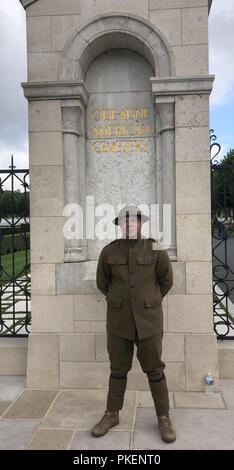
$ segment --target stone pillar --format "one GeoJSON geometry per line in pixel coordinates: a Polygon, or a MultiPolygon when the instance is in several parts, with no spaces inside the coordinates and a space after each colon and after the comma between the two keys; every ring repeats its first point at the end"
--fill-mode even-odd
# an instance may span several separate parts
{"type": "Polygon", "coordinates": [[[64,262],[83,261],[87,259],[87,241],[85,237],[86,213],[85,209],[86,203],[86,162],[85,139],[85,109],[80,100],[65,100],[61,102],[62,110],[63,135],[64,149],[64,178],[65,208],[64,215],[72,216],[72,220],[74,220],[73,231],[75,236],[74,228],[77,228],[79,238],[66,238],[64,232],[64,262]],[[79,204],[83,211],[77,212],[74,206],[75,212],[69,210],[68,204],[79,204]]]}
{"type": "MultiPolygon", "coordinates": [[[[175,114],[174,109],[175,105],[175,101],[173,96],[156,97],[155,98],[157,122],[156,130],[157,148],[157,158],[158,169],[157,173],[158,179],[157,183],[158,191],[158,199],[160,206],[160,219],[162,230],[165,230],[162,219],[164,210],[164,204],[170,205],[171,209],[171,241],[168,252],[172,260],[176,260],[176,221],[175,217],[176,211],[175,203],[176,199],[175,188],[175,119],[175,114]]],[[[166,220],[166,217],[164,217],[164,224],[166,220]]]]}

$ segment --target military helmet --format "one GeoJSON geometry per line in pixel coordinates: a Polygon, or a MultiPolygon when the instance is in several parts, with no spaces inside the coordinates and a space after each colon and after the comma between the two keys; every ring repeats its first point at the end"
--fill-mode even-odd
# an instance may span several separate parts
{"type": "Polygon", "coordinates": [[[120,224],[119,223],[119,219],[128,217],[133,215],[139,217],[143,223],[150,219],[149,218],[149,217],[142,213],[142,212],[137,206],[133,205],[127,205],[120,210],[118,215],[112,222],[116,225],[120,224]]]}

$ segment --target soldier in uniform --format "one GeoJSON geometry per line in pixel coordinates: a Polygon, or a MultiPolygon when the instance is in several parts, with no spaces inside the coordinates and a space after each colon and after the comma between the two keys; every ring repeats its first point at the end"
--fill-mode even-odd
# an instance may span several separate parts
{"type": "Polygon", "coordinates": [[[110,363],[109,389],[108,389],[106,409],[103,418],[91,429],[91,434],[96,437],[103,436],[112,427],[119,424],[119,410],[122,410],[127,381],[127,375],[132,366],[132,362],[135,342],[137,349],[137,356],[143,372],[147,374],[150,389],[154,403],[160,431],[162,439],[166,442],[172,442],[177,438],[169,415],[169,399],[166,379],[164,371],[165,365],[161,358],[162,351],[163,319],[162,298],[166,295],[173,285],[172,266],[167,251],[158,246],[152,238],[147,239],[141,236],[141,228],[143,223],[149,219],[134,204],[123,208],[112,222],[120,225],[123,237],[112,242],[104,247],[101,252],[98,261],[96,277],[97,288],[106,296],[107,306],[107,321],[106,325],[107,337],[107,347],[110,363]]]}

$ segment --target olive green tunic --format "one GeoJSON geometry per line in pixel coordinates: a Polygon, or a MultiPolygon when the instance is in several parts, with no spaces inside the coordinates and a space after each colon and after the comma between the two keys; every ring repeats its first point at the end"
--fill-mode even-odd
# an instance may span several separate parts
{"type": "Polygon", "coordinates": [[[106,296],[107,304],[107,316],[106,331],[121,337],[133,340],[135,337],[135,326],[140,340],[151,336],[163,330],[163,318],[162,299],[172,287],[173,281],[172,265],[166,250],[158,249],[154,249],[154,245],[155,240],[144,238],[140,236],[136,239],[118,239],[105,246],[102,250],[100,254],[97,267],[96,278],[97,288],[106,296]]]}

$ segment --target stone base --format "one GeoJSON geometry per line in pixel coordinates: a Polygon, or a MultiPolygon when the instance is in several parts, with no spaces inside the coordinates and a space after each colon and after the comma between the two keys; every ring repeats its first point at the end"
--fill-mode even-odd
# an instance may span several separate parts
{"type": "MultiPolygon", "coordinates": [[[[106,345],[106,335],[104,331],[105,323],[103,319],[97,320],[77,320],[79,332],[75,333],[45,334],[31,333],[29,339],[29,349],[27,379],[27,389],[89,389],[98,390],[107,388],[110,369],[109,360],[106,345]],[[93,330],[88,332],[91,325],[93,330]],[[102,326],[100,330],[97,325],[102,326]],[[50,356],[50,361],[46,360],[50,356]]],[[[166,374],[169,391],[174,392],[205,392],[205,376],[207,372],[211,372],[215,380],[215,393],[220,390],[217,362],[217,350],[216,339],[213,334],[198,334],[164,333],[163,340],[163,359],[166,364],[166,374]]],[[[128,390],[148,391],[148,381],[137,359],[135,346],[132,368],[128,373],[128,390]]]]}
{"type": "Polygon", "coordinates": [[[27,346],[28,342],[27,338],[10,338],[4,337],[0,339],[0,376],[25,376],[27,367],[27,346]]]}
{"type": "Polygon", "coordinates": [[[220,374],[220,378],[229,379],[234,379],[234,341],[221,341],[223,342],[218,342],[218,354],[219,362],[220,374]]]}

